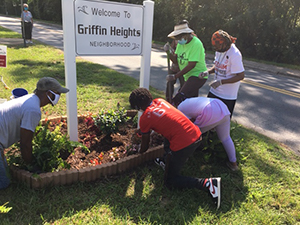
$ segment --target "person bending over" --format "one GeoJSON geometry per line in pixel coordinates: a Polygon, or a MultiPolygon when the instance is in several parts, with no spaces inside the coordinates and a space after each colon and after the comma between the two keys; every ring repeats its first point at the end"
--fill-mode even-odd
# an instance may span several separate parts
{"type": "Polygon", "coordinates": [[[48,104],[55,105],[58,103],[61,93],[67,93],[69,89],[62,87],[56,79],[49,77],[43,77],[38,82],[35,90],[33,94],[28,94],[1,104],[0,111],[0,189],[4,189],[8,187],[10,183],[10,180],[7,175],[7,163],[4,154],[4,149],[19,141],[20,141],[20,149],[22,157],[25,163],[31,163],[33,159],[32,154],[32,142],[35,130],[41,118],[41,112],[40,108],[48,104]]]}
{"type": "Polygon", "coordinates": [[[150,133],[152,130],[164,136],[169,144],[169,148],[166,161],[164,176],[164,183],[169,188],[196,188],[204,191],[208,191],[212,197],[215,204],[219,209],[221,198],[221,178],[197,178],[182,176],[180,172],[188,158],[200,144],[201,138],[201,130],[195,125],[182,113],[165,100],[160,98],[153,99],[151,94],[146,88],[138,88],[130,93],[129,101],[132,108],[142,112],[139,122],[140,130],[142,134],[142,140],[139,152],[142,153],[149,149],[150,133]]]}
{"type": "Polygon", "coordinates": [[[180,111],[197,125],[200,129],[202,133],[204,133],[214,128],[216,129],[216,132],[227,154],[229,160],[226,164],[233,172],[238,170],[236,159],[236,152],[234,144],[230,136],[230,113],[227,107],[221,100],[214,98],[198,97],[190,98],[186,98],[183,93],[178,93],[173,100],[174,104],[180,111]]]}

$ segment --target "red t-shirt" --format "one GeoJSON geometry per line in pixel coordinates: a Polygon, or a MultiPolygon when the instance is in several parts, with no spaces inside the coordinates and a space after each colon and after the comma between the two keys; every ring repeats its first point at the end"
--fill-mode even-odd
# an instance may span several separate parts
{"type": "Polygon", "coordinates": [[[200,129],[189,120],[185,115],[170,104],[166,101],[162,99],[158,98],[159,99],[154,99],[150,106],[149,105],[140,118],[140,129],[142,133],[147,133],[151,130],[161,134],[170,141],[170,149],[173,151],[177,151],[182,149],[190,145],[196,141],[200,137],[201,133],[200,129]]]}

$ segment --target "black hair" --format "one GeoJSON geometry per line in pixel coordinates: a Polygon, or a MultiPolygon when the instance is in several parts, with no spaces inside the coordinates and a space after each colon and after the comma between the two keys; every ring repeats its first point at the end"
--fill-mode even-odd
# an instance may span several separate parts
{"type": "Polygon", "coordinates": [[[131,108],[139,110],[139,109],[148,107],[152,101],[153,98],[152,97],[151,93],[145,88],[139,88],[132,91],[132,93],[130,95],[129,100],[131,107],[131,108]]]}
{"type": "Polygon", "coordinates": [[[173,103],[176,107],[183,101],[187,98],[184,93],[180,92],[179,93],[178,92],[172,100],[173,103]]]}

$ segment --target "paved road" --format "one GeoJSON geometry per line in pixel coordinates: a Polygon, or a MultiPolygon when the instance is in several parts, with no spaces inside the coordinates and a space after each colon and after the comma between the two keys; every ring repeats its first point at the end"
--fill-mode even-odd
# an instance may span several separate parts
{"type": "MultiPolygon", "coordinates": [[[[300,71],[292,70],[288,70],[284,68],[265,65],[244,60],[246,78],[242,83],[239,91],[239,95],[234,114],[232,119],[246,127],[250,128],[282,143],[295,152],[300,155],[300,140],[299,136],[300,132],[300,71]]],[[[98,63],[133,77],[139,80],[140,66],[140,56],[114,56],[106,57],[103,56],[99,57],[81,57],[87,60],[98,63]]],[[[167,73],[165,53],[158,48],[153,48],[151,56],[151,72],[150,85],[160,90],[165,90],[165,77],[167,73]]],[[[33,38],[42,42],[56,47],[63,50],[63,36],[61,28],[36,23],[33,30],[33,38]]],[[[0,25],[20,33],[20,23],[15,19],[0,16],[0,25]]],[[[212,75],[199,93],[200,96],[206,96],[209,89],[208,84],[212,79],[212,75]]],[[[206,60],[209,68],[212,64],[212,56],[208,55],[206,60]]]]}

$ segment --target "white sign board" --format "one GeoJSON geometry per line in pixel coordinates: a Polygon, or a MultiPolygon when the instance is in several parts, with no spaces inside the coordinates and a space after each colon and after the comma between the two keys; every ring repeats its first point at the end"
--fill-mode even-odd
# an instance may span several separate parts
{"type": "Polygon", "coordinates": [[[1,45],[0,46],[0,67],[6,67],[7,65],[7,57],[6,59],[7,53],[7,46],[1,45]]]}
{"type": "Polygon", "coordinates": [[[64,42],[64,50],[66,85],[70,91],[66,94],[67,100],[68,133],[71,141],[78,141],[77,98],[76,55],[141,55],[140,87],[149,88],[152,36],[154,8],[154,2],[151,0],[145,0],[141,6],[130,4],[125,4],[96,0],[61,0],[62,8],[63,26],[64,42]],[[119,44],[110,44],[107,46],[100,46],[100,42],[128,42],[131,44],[126,46],[119,44]]]}
{"type": "Polygon", "coordinates": [[[77,55],[136,55],[141,55],[142,51],[143,21],[143,7],[139,5],[117,3],[115,2],[86,0],[74,1],[75,29],[75,50],[77,55]]]}

